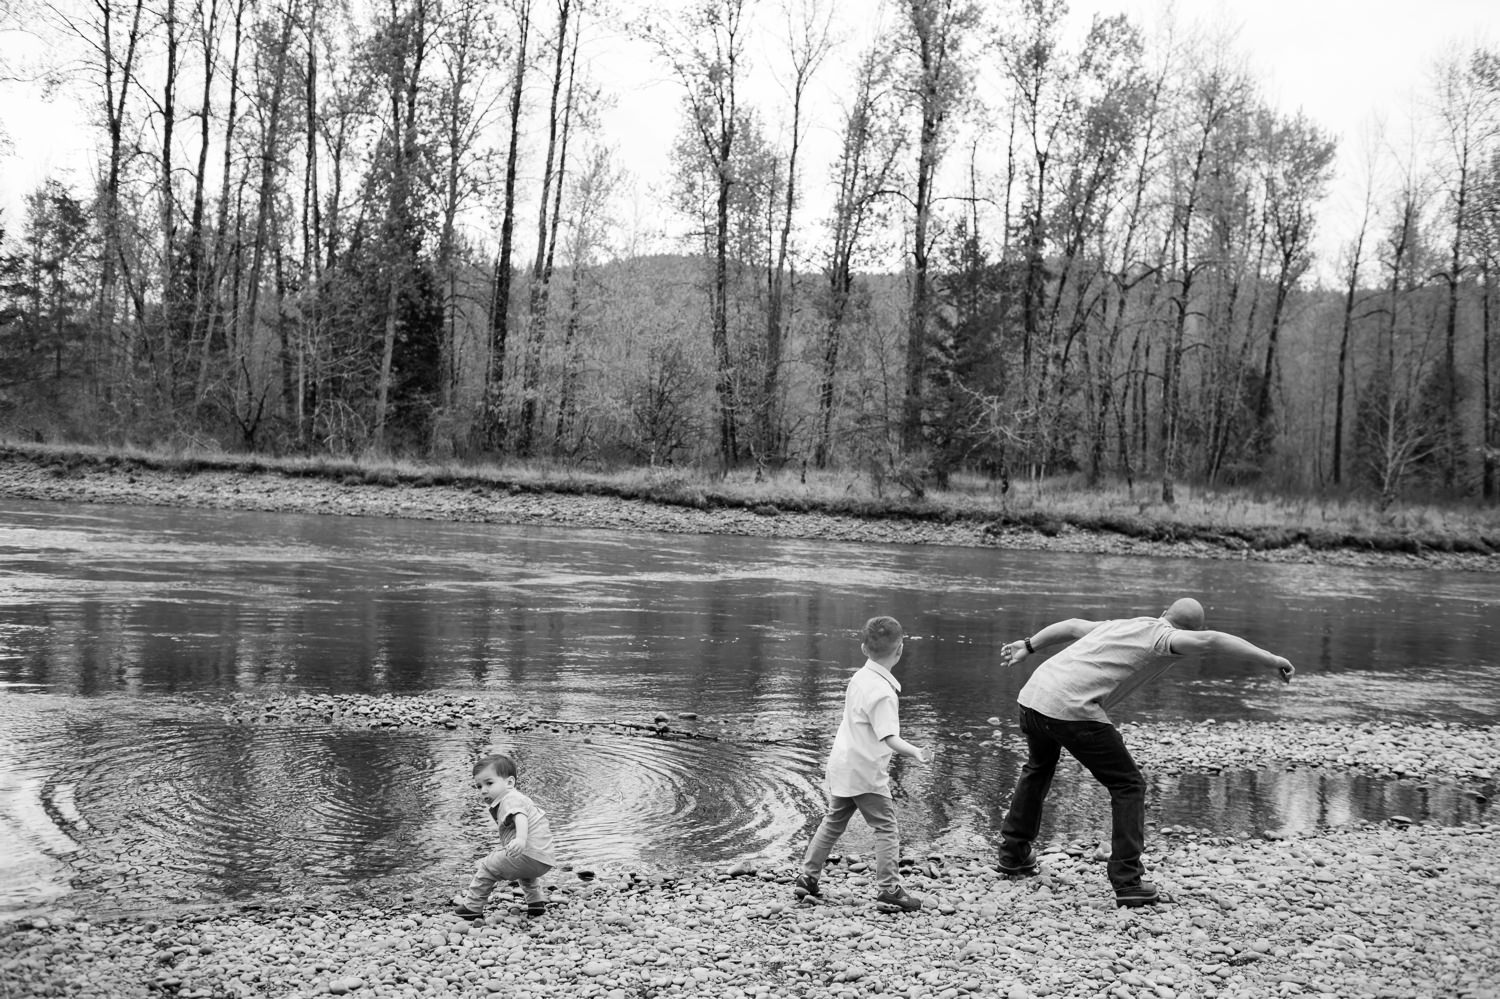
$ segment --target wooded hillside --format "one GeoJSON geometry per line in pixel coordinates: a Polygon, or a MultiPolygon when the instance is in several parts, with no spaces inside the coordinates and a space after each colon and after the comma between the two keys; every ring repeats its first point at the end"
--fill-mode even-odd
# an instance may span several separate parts
{"type": "Polygon", "coordinates": [[[1409,150],[1385,143],[1364,177],[1360,218],[1333,261],[1314,257],[1338,147],[1317,122],[1272,108],[1228,41],[1107,17],[1070,36],[1062,0],[910,0],[885,7],[888,22],[863,51],[844,41],[851,9],[828,0],[712,0],[609,8],[595,0],[371,0],[103,0],[5,4],[4,13],[54,52],[50,61],[0,66],[0,74],[45,73],[95,121],[93,186],[49,180],[0,224],[0,431],[27,438],[298,453],[859,469],[919,491],[965,468],[1003,477],[1064,474],[1155,482],[1164,501],[1181,481],[1455,497],[1497,495],[1496,277],[1500,256],[1500,53],[1480,46],[1435,58],[1429,117],[1409,150]],[[591,67],[627,37],[676,82],[680,128],[669,197],[630,214],[630,180],[597,126],[624,99],[591,67]],[[812,133],[837,135],[830,157],[812,159],[812,133]],[[813,81],[836,76],[837,102],[814,99],[813,81]],[[775,71],[774,100],[752,75],[775,71]]]}

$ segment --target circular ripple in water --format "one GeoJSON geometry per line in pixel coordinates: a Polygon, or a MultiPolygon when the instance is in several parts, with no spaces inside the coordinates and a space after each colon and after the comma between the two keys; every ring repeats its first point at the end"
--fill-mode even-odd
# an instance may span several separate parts
{"type": "MultiPolygon", "coordinates": [[[[469,774],[485,740],[459,733],[236,725],[158,711],[126,701],[69,701],[64,708],[11,714],[24,736],[8,742],[0,764],[0,824],[16,829],[15,841],[31,844],[1,908],[40,902],[70,890],[93,894],[90,904],[130,910],[159,903],[292,895],[325,887],[384,879],[445,884],[464,877],[476,857],[494,847],[495,835],[469,774]]],[[[602,732],[593,736],[546,732],[528,733],[515,745],[523,787],[551,816],[561,861],[579,868],[669,871],[742,857],[789,857],[820,805],[820,758],[799,747],[667,740],[602,732]]],[[[42,698],[11,703],[36,708],[42,698]]]]}
{"type": "Polygon", "coordinates": [[[115,893],[119,905],[161,896],[175,900],[285,892],[317,884],[340,883],[394,871],[422,858],[421,851],[412,852],[410,831],[427,806],[431,767],[423,740],[403,735],[273,728],[249,729],[210,723],[158,720],[139,726],[112,725],[91,742],[76,768],[65,767],[49,781],[43,797],[70,795],[79,818],[71,834],[81,847],[73,887],[115,893]]]}
{"type": "Polygon", "coordinates": [[[747,744],[707,741],[668,741],[647,737],[542,735],[530,734],[516,747],[521,787],[550,814],[561,857],[581,867],[669,870],[687,863],[716,863],[739,858],[786,858],[795,848],[820,804],[821,757],[797,746],[747,744]]]}

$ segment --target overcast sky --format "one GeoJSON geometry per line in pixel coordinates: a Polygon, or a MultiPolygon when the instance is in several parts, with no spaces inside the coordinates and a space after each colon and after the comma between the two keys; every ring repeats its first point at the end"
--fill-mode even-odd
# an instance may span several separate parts
{"type": "MultiPolygon", "coordinates": [[[[1340,185],[1325,212],[1324,246],[1335,246],[1358,184],[1360,149],[1370,122],[1379,115],[1401,130],[1415,102],[1428,92],[1431,68],[1442,52],[1470,44],[1500,45],[1500,0],[1184,0],[1176,6],[1179,22],[1237,28],[1237,44],[1269,102],[1287,112],[1300,108],[1340,141],[1340,185]]],[[[13,142],[9,157],[0,160],[0,205],[11,230],[20,224],[20,199],[49,174],[64,174],[81,189],[89,183],[88,151],[94,139],[65,97],[48,104],[31,88],[0,82],[0,124],[13,142]]],[[[652,179],[665,173],[665,151],[677,126],[677,105],[672,83],[637,50],[619,67],[609,67],[607,55],[596,61],[597,68],[625,94],[610,114],[607,129],[625,164],[636,176],[645,202],[655,202],[652,179]]],[[[1161,22],[1168,5],[1158,0],[1072,0],[1073,23],[1086,24],[1090,14],[1124,12],[1148,28],[1161,22]]],[[[37,41],[23,33],[3,33],[0,38],[6,57],[0,65],[36,56],[37,41]]],[[[840,13],[877,10],[877,0],[838,0],[840,13]]],[[[822,84],[830,89],[843,81],[825,69],[822,84]]]]}

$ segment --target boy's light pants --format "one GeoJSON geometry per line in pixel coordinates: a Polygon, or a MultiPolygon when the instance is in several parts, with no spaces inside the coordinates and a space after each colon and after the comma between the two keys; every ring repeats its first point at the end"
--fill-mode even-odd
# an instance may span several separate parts
{"type": "Polygon", "coordinates": [[[544,900],[538,880],[550,870],[552,866],[524,856],[513,857],[501,850],[488,855],[478,862],[475,873],[466,891],[466,905],[473,910],[481,910],[499,881],[518,881],[523,890],[527,903],[544,900]]]}
{"type": "Polygon", "coordinates": [[[893,800],[882,794],[867,793],[849,797],[830,795],[828,808],[805,854],[802,871],[811,876],[817,876],[821,871],[832,849],[857,810],[862,816],[875,836],[875,884],[880,889],[899,887],[901,883],[898,872],[899,830],[893,800]]]}

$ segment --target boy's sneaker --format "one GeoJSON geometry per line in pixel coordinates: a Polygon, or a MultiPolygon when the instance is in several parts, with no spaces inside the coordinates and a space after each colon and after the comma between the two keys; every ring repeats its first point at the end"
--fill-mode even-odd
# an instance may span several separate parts
{"type": "Polygon", "coordinates": [[[450,901],[456,915],[467,920],[476,920],[483,916],[483,909],[475,910],[468,906],[466,897],[462,894],[456,894],[450,901]]]}
{"type": "Polygon", "coordinates": [[[798,875],[794,880],[794,893],[799,899],[809,896],[820,897],[821,893],[818,876],[803,873],[798,875]]]}
{"type": "Polygon", "coordinates": [[[921,909],[923,903],[921,899],[906,892],[904,888],[898,887],[883,889],[876,895],[875,902],[877,907],[887,911],[917,911],[921,909]]]}
{"type": "Polygon", "coordinates": [[[1039,858],[1033,846],[1028,844],[1025,857],[1018,861],[1007,859],[1003,849],[997,862],[998,868],[1003,875],[1014,878],[1027,877],[1039,874],[1039,858]]]}
{"type": "Polygon", "coordinates": [[[545,915],[547,908],[547,902],[541,898],[534,900],[528,900],[526,904],[526,915],[533,918],[545,915]]]}
{"type": "Polygon", "coordinates": [[[1175,900],[1168,894],[1159,890],[1156,885],[1148,881],[1139,881],[1132,884],[1115,888],[1116,907],[1139,907],[1170,903],[1175,900]]]}

